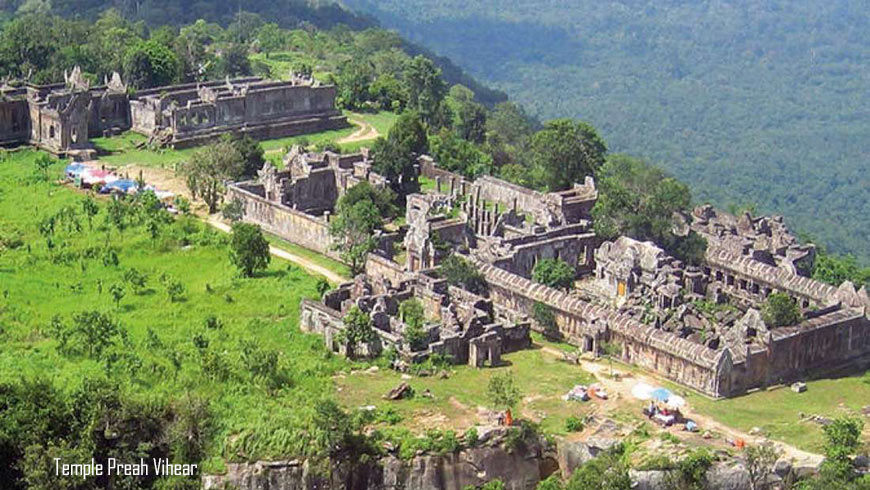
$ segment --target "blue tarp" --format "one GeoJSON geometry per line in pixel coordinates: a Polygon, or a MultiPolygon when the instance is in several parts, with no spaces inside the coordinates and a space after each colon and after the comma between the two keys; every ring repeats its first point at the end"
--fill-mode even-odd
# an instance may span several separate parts
{"type": "Polygon", "coordinates": [[[657,401],[664,402],[668,400],[672,395],[670,391],[664,388],[658,388],[649,393],[651,398],[657,401]]]}
{"type": "Polygon", "coordinates": [[[68,175],[73,176],[77,176],[89,168],[89,167],[80,163],[72,163],[66,167],[65,172],[68,175]]]}
{"type": "Polygon", "coordinates": [[[116,190],[124,193],[128,193],[134,191],[138,189],[138,184],[132,180],[120,179],[113,182],[107,184],[102,188],[102,192],[107,193],[116,190]]]}

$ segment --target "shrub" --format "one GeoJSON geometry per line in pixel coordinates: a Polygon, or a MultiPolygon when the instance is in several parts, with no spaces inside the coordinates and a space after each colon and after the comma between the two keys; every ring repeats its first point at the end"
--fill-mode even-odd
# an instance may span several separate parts
{"type": "Polygon", "coordinates": [[[582,420],[575,416],[569,416],[566,420],[565,425],[567,432],[580,432],[584,430],[584,424],[582,420]]]}

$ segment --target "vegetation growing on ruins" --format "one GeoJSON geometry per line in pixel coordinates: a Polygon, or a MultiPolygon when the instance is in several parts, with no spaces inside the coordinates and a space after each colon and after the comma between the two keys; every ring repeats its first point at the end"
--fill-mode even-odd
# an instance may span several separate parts
{"type": "Polygon", "coordinates": [[[668,175],[662,170],[639,159],[623,155],[609,155],[598,176],[599,198],[593,210],[595,232],[603,238],[610,239],[624,235],[640,240],[650,240],[660,245],[681,260],[697,265],[703,259],[706,248],[706,241],[692,230],[685,236],[677,236],[672,231],[681,224],[679,215],[687,216],[691,209],[691,193],[687,186],[668,175]]]}
{"type": "Polygon", "coordinates": [[[541,259],[535,266],[532,272],[532,278],[535,282],[546,285],[550,287],[565,290],[570,290],[573,286],[576,272],[571,265],[560,259],[541,259]]]}
{"type": "Polygon", "coordinates": [[[477,294],[481,294],[485,292],[488,286],[484,277],[473,264],[456,254],[451,254],[442,262],[440,272],[450,285],[460,287],[477,294]]]}
{"type": "Polygon", "coordinates": [[[335,218],[330,222],[330,233],[336,240],[335,248],[339,251],[344,262],[348,264],[352,273],[356,274],[360,272],[364,266],[367,255],[377,247],[377,239],[374,234],[376,230],[380,230],[385,222],[396,216],[397,209],[394,203],[396,196],[390,189],[377,189],[367,182],[363,182],[351,188],[337,201],[335,218]]]}
{"type": "Polygon", "coordinates": [[[834,254],[852,252],[866,266],[870,260],[870,242],[865,218],[870,212],[867,186],[863,184],[866,155],[870,150],[866,82],[870,46],[865,35],[867,20],[862,3],[849,0],[797,4],[783,0],[726,2],[711,0],[692,2],[665,0],[654,4],[629,2],[514,0],[483,0],[470,4],[456,0],[345,0],[345,4],[376,16],[386,26],[449,57],[483,81],[505,91],[539,118],[580,117],[598,127],[613,151],[637,155],[662,166],[691,186],[698,202],[711,201],[719,206],[755,204],[761,214],[783,214],[794,228],[808,232],[834,254]]]}
{"type": "Polygon", "coordinates": [[[774,292],[768,296],[763,305],[761,312],[764,323],[770,327],[779,327],[795,325],[802,319],[802,314],[796,301],[787,294],[778,292],[774,292]]]}

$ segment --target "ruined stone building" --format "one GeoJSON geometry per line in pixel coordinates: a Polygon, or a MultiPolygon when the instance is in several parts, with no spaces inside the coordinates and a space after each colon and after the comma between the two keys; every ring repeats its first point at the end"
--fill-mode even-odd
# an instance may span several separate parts
{"type": "Polygon", "coordinates": [[[225,133],[246,134],[256,139],[272,139],[347,127],[348,121],[335,106],[335,86],[320,86],[311,80],[271,81],[253,77],[234,80],[163,87],[140,91],[130,103],[133,130],[153,138],[160,143],[180,148],[203,144],[225,133]]]}
{"type": "Polygon", "coordinates": [[[52,85],[4,84],[0,90],[0,145],[31,144],[60,155],[90,148],[89,138],[115,134],[131,129],[150,137],[155,144],[187,147],[208,142],[223,133],[246,134],[258,139],[276,138],[346,127],[348,122],[335,107],[335,87],[321,86],[311,80],[273,81],[251,78],[180,85],[143,90],[131,95],[117,72],[101,86],[91,87],[78,67],[64,77],[66,82],[52,85]]]}
{"type": "Polygon", "coordinates": [[[388,185],[387,180],[374,172],[367,151],[346,155],[339,155],[331,152],[319,153],[307,152],[295,145],[284,158],[285,169],[280,171],[267,161],[255,180],[230,184],[225,200],[229,201],[237,200],[243,204],[244,220],[259,225],[264,229],[290,241],[324,254],[337,257],[332,247],[333,240],[329,233],[329,221],[337,201],[348,189],[365,180],[380,189],[388,185]]]}
{"type": "Polygon", "coordinates": [[[355,347],[354,355],[366,357],[377,356],[387,349],[394,349],[405,362],[419,362],[435,354],[445,357],[456,363],[479,367],[500,365],[502,353],[528,348],[531,344],[529,321],[522,315],[496,305],[490,300],[449,285],[445,280],[422,273],[407,274],[373,255],[369,261],[367,274],[358,276],[352,283],[345,284],[325,295],[322,302],[303,300],[300,324],[303,331],[323,335],[327,346],[333,351],[346,354],[348,347],[339,335],[345,328],[343,318],[354,305],[370,316],[375,336],[371,341],[355,347]],[[421,345],[413,345],[405,335],[408,328],[399,315],[400,303],[409,300],[419,301],[425,312],[426,321],[423,327],[423,339],[421,345]]]}
{"type": "Polygon", "coordinates": [[[561,259],[574,266],[579,275],[590,272],[593,266],[592,254],[597,241],[593,232],[590,212],[597,198],[597,190],[591,178],[567,191],[543,194],[490,176],[483,176],[471,184],[458,176],[435,170],[427,159],[421,159],[421,172],[435,180],[436,188],[433,194],[408,197],[406,218],[409,226],[405,239],[408,270],[413,271],[435,266],[438,258],[437,245],[448,244],[458,250],[472,250],[486,261],[500,266],[524,277],[530,277],[535,264],[542,259],[561,259]]]}
{"type": "MultiPolygon", "coordinates": [[[[435,181],[434,191],[407,196],[406,225],[400,230],[402,253],[384,247],[368,257],[368,275],[324,298],[324,303],[306,302],[303,328],[329,336],[341,329],[341,317],[353,303],[376,317],[380,345],[402,346],[402,324],[395,318],[396,304],[412,296],[422,300],[434,321],[430,334],[432,352],[444,353],[441,346],[456,342],[464,347],[447,351],[464,362],[467,336],[481,333],[470,325],[501,322],[499,312],[519,325],[528,320],[535,329],[558,336],[585,351],[598,354],[604,341],[619,346],[621,359],[713,397],[732,396],[754,388],[786,382],[870,358],[870,295],[848,283],[835,287],[807,278],[815,253],[813,246],[799,244],[780,218],[735,216],[704,206],[695,209],[674,232],[695,231],[709,242],[703,262],[697,266],[684,264],[653,243],[622,237],[605,242],[594,236],[590,212],[598,196],[592,178],[564,192],[543,194],[487,176],[472,182],[437,167],[431,159],[420,158],[420,173],[435,181]],[[452,253],[459,254],[479,268],[489,287],[484,298],[437,284],[439,262],[452,253]],[[576,269],[575,286],[567,293],[531,281],[534,265],[548,257],[564,260],[576,269]],[[760,314],[767,297],[775,291],[793,297],[803,316],[798,324],[785,327],[768,327],[760,314]],[[465,340],[440,343],[450,338],[453,310],[467,334],[465,340]],[[542,303],[551,311],[554,325],[540,325],[530,319],[542,303]],[[431,307],[432,294],[438,294],[437,306],[431,307]]],[[[314,195],[295,205],[321,207],[314,195]]]]}
{"type": "Polygon", "coordinates": [[[117,128],[129,128],[129,107],[126,87],[116,73],[102,86],[92,87],[83,79],[80,69],[76,68],[66,78],[64,83],[49,85],[34,85],[28,84],[17,86],[5,84],[0,89],[0,144],[5,145],[31,144],[56,154],[65,154],[71,151],[88,148],[89,138],[100,136],[117,128]]]}

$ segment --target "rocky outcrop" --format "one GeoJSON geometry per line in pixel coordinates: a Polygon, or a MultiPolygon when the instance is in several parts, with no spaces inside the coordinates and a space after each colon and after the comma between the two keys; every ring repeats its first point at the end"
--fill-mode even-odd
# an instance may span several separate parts
{"type": "Polygon", "coordinates": [[[461,490],[468,486],[478,486],[495,479],[501,480],[509,490],[533,490],[539,482],[559,467],[544,441],[527,442],[513,451],[505,448],[501,437],[494,437],[486,444],[443,455],[420,454],[408,460],[402,460],[394,455],[386,456],[375,464],[363,467],[357,465],[349,470],[347,462],[335,461],[325,475],[312,470],[307,462],[294,461],[276,462],[260,462],[248,464],[228,464],[225,475],[203,476],[203,489],[237,488],[241,490],[322,490],[331,488],[353,490],[393,490],[404,489],[427,490],[461,490]]]}

